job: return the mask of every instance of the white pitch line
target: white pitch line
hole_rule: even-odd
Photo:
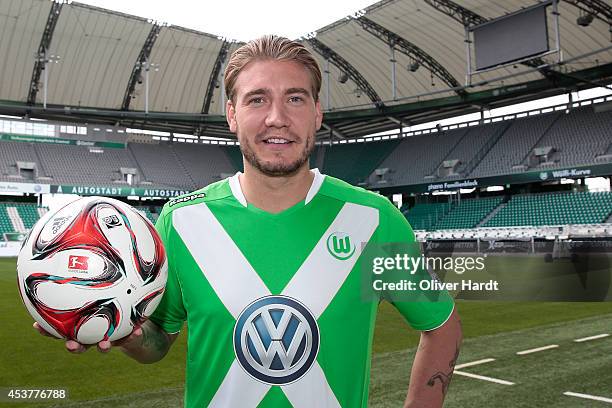
[[[603,402],[612,403],[612,399],[603,397],[595,396],[587,394],[577,393],[571,392],[566,392],[562,393],[567,396],[572,396],[580,398],[594,400]]]
[[[610,334],[606,333],[602,334],[592,336],[576,339],[575,338],[574,342],[583,342],[597,339],[604,338],[610,336]]]
[[[523,355],[537,352],[541,351],[555,348],[559,347],[558,345],[554,344],[550,345],[537,348],[516,352],[517,355]]]
[[[454,370],[454,374],[460,375],[468,377],[482,380],[500,384],[505,385],[514,385],[514,383],[509,381],[494,378],[485,376],[478,375],[466,372]]]
[[[471,362],[465,363],[455,366],[455,370],[473,366],[490,362],[495,361],[495,359],[493,358],[485,358],[487,359],[483,359]]]

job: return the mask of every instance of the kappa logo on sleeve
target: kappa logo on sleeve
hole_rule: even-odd
[[[206,193],[198,193],[196,194],[192,194],[177,198],[169,201],[169,205],[170,207],[175,205],[178,204],[198,199],[206,197]]]

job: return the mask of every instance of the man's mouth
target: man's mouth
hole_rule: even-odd
[[[267,138],[269,139],[264,139],[263,142],[269,144],[285,144],[294,143],[290,140],[289,140],[282,138]]]

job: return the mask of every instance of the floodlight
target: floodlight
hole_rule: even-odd
[[[417,61],[413,61],[415,62],[410,63],[407,68],[410,72],[415,72],[419,69],[420,65],[421,64]]]
[[[579,26],[585,27],[589,26],[594,19],[594,18],[593,14],[588,13],[580,15],[577,19],[576,22]]]

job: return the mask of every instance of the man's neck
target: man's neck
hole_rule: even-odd
[[[239,176],[240,185],[247,202],[258,208],[270,213],[278,213],[293,206],[299,202],[305,199],[314,179],[314,174],[309,170],[307,166],[304,166],[293,175],[285,177],[273,177],[267,176],[256,169],[245,166],[245,172]]]

